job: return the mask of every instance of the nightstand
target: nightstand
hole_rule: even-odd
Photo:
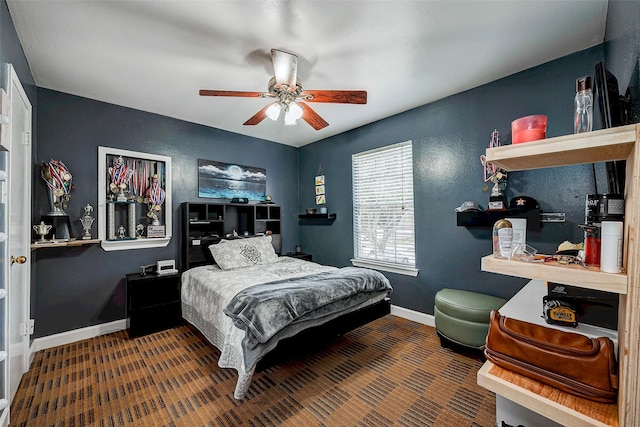
[[[127,312],[129,319],[129,337],[135,337],[162,330],[178,325],[182,322],[180,295],[180,273],[160,275],[154,273],[143,275],[136,273],[126,275],[127,285]]]
[[[307,261],[312,261],[312,256],[311,254],[301,253],[297,254],[292,252],[288,252],[285,256],[294,258],[301,259]]]

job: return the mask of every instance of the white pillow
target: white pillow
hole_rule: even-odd
[[[223,270],[227,270],[256,265],[267,264],[274,262],[278,259],[272,244],[271,235],[265,236],[231,240],[222,240],[217,244],[210,245],[209,249],[217,265]]]

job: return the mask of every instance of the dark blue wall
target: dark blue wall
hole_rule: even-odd
[[[498,130],[503,144],[511,143],[510,122],[516,118],[532,114],[546,114],[549,118],[548,137],[573,133],[572,114],[576,77],[591,74],[595,63],[604,58],[603,46],[598,46],[526,71],[331,138],[303,147],[299,151],[300,209],[313,205],[313,178],[321,163],[325,176],[329,211],[338,213],[333,225],[315,226],[305,225],[300,228],[301,245],[320,262],[342,266],[349,265],[353,250],[351,154],[407,140],[413,140],[416,235],[416,262],[420,272],[416,278],[394,274],[388,274],[394,288],[393,303],[403,307],[432,314],[435,292],[444,287],[465,289],[503,297],[511,297],[527,281],[480,271],[480,259],[491,252],[490,230],[457,227],[454,209],[466,200],[473,200],[486,207],[489,194],[482,191],[483,183],[480,155],[484,153],[494,128]],[[582,232],[578,227],[584,220],[584,196],[594,192],[591,165],[508,174],[507,196],[527,195],[536,199],[544,212],[566,212],[567,222],[560,224],[544,224],[540,232],[528,232],[526,241],[544,253],[552,253],[563,240],[582,241]]]
[[[320,262],[347,266],[352,255],[351,154],[411,138],[414,142],[416,207],[417,261],[420,273],[417,278],[389,274],[395,288],[394,304],[431,314],[436,290],[446,286],[473,290],[509,297],[526,281],[480,272],[480,257],[490,252],[489,231],[455,227],[454,208],[467,199],[486,205],[488,195],[482,191],[480,160],[494,127],[500,131],[503,143],[510,143],[510,121],[526,114],[543,113],[550,116],[549,137],[572,133],[571,119],[575,77],[593,73],[593,65],[606,57],[607,65],[620,79],[622,90],[639,79],[633,75],[638,63],[640,13],[637,2],[611,0],[609,4],[606,44],[562,59],[297,150],[289,147],[43,89],[36,90],[5,2],[0,2],[0,58],[3,63],[13,63],[34,107],[34,156],[34,224],[48,208],[43,182],[35,176],[40,161],[59,158],[71,168],[77,186],[68,210],[75,219],[86,203],[97,203],[97,145],[169,155],[173,161],[174,238],[168,248],[105,252],[100,247],[41,249],[33,253],[32,296],[32,315],[36,320],[36,337],[124,318],[124,295],[121,282],[124,275],[160,258],[179,258],[179,203],[197,200],[196,161],[198,157],[267,168],[268,192],[284,207],[283,250],[288,251],[298,242]],[[594,192],[590,165],[510,174],[508,196],[526,194],[536,198],[546,212],[567,212],[566,224],[545,224],[541,232],[528,234],[528,241],[542,251],[552,251],[561,240],[577,241],[582,237],[576,225],[582,221],[584,194]],[[313,205],[313,178],[321,164],[327,179],[328,208],[339,215],[333,226],[297,226],[296,213]],[[300,181],[300,193],[295,194],[296,182]],[[4,83],[4,69],[0,70],[0,81]],[[79,223],[74,223],[76,233],[80,233]]]
[[[35,86],[31,71],[16,33],[6,2],[2,1],[0,4],[0,58],[2,65],[0,68],[0,81],[3,87],[6,91],[6,64],[12,64],[33,107],[35,104]]]
[[[83,229],[77,220],[87,202],[97,207],[97,146],[104,146],[170,156],[172,160],[173,238],[167,248],[104,252],[99,245],[79,248],[42,248],[33,252],[36,267],[32,287],[32,315],[36,320],[36,337],[125,318],[123,279],[127,273],[138,272],[141,265],[153,263],[160,259],[179,259],[181,228],[180,203],[188,201],[213,201],[197,197],[197,159],[201,158],[265,168],[267,172],[267,191],[282,208],[283,250],[292,250],[297,242],[297,193],[291,183],[297,180],[297,157],[295,148],[165,117],[49,90],[37,88],[38,162],[54,159],[62,160],[71,171],[76,187],[67,211],[71,218],[76,237]],[[34,181],[34,223],[49,210],[45,185],[40,178]],[[97,237],[97,222],[92,234]]]

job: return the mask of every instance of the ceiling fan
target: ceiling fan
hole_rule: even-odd
[[[268,117],[274,121],[278,119],[280,112],[284,111],[284,117],[285,125],[293,125],[301,118],[318,131],[329,124],[305,102],[360,104],[367,104],[367,92],[356,90],[305,90],[301,81],[297,76],[297,56],[291,53],[276,49],[271,49],[271,54],[274,71],[274,75],[268,83],[268,92],[227,91],[221,90],[209,90],[203,89],[198,92],[202,96],[223,96],[273,98],[274,102],[267,105],[246,121],[243,125],[256,125]]]

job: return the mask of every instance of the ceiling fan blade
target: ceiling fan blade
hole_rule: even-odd
[[[269,103],[263,108],[245,122],[242,124],[250,126],[259,124],[262,121],[267,117],[266,113],[267,109],[274,103]]]
[[[287,90],[292,91],[296,89],[297,75],[297,56],[293,54],[277,49],[271,49],[272,60],[274,71],[274,75],[278,84]]]
[[[297,102],[302,108],[303,112],[301,118],[314,128],[315,130],[319,130],[324,128],[330,125],[325,120],[308,105],[302,102]]]
[[[367,91],[349,90],[306,90],[301,93],[300,97],[307,97],[303,100],[310,102],[337,103],[358,104],[367,104]]]
[[[211,90],[203,89],[199,91],[199,96],[219,96],[242,97],[259,97],[264,92],[257,92],[235,91]]]

